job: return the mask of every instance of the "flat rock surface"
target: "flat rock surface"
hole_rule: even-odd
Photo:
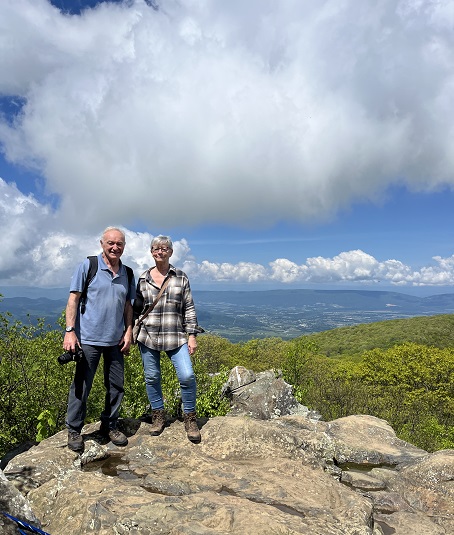
[[[147,423],[136,420],[121,421],[122,427],[129,437],[129,446],[119,448],[99,440],[96,424],[84,427],[85,451],[81,457],[66,448],[67,433],[63,431],[12,459],[5,468],[5,476],[21,491],[45,530],[52,535],[180,534],[233,534],[270,535],[274,534],[339,535],[421,535],[454,533],[453,516],[453,479],[454,451],[429,454],[397,439],[391,427],[384,421],[367,416],[354,416],[330,422],[321,422],[297,415],[262,420],[244,416],[217,417],[201,423],[202,442],[195,445],[187,440],[182,422],[177,420],[170,423],[159,437],[150,436]]]

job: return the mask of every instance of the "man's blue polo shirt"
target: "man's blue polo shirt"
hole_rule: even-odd
[[[75,326],[77,335],[81,343],[98,346],[112,346],[118,344],[124,332],[124,312],[126,300],[132,300],[135,296],[135,284],[134,276],[128,289],[128,276],[125,266],[120,263],[120,268],[117,275],[113,274],[104,261],[101,254],[98,254],[98,270],[88,289],[85,313],[81,314],[79,309]],[[73,275],[70,286],[70,292],[82,292],[89,269],[89,260],[87,259],[78,266]]]

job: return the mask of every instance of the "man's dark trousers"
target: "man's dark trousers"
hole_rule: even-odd
[[[67,418],[66,425],[68,429],[80,433],[85,421],[87,406],[87,401],[99,362],[102,354],[104,363],[104,385],[106,390],[104,410],[101,415],[101,424],[104,429],[116,429],[121,404],[124,394],[124,357],[118,345],[112,346],[97,346],[82,344],[81,346],[84,353],[84,358],[76,364],[76,373],[69,392]]]

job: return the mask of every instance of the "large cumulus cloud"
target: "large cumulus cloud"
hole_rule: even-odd
[[[311,257],[301,264],[285,258],[277,258],[265,265],[258,263],[242,261],[237,263],[215,262],[194,256],[189,243],[185,238],[175,239],[172,262],[186,271],[195,285],[218,284],[243,284],[272,283],[278,286],[336,283],[363,283],[368,284],[380,282],[400,286],[454,286],[454,255],[448,258],[434,257],[432,264],[415,269],[396,259],[380,260],[361,250],[341,252],[333,258]],[[41,204],[31,195],[23,195],[15,185],[11,185],[0,179],[0,232],[3,237],[2,252],[0,256],[0,286],[67,287],[75,265],[89,254],[96,254],[100,251],[99,234],[74,232],[62,229],[56,230],[55,219],[49,206]],[[123,259],[139,275],[152,264],[149,248],[153,235],[147,232],[137,232],[124,228],[126,236],[126,247]]]
[[[113,212],[123,222],[141,221],[153,224],[171,210],[175,224],[200,224],[234,222],[241,225],[270,224],[280,220],[310,221],[327,218],[356,200],[377,199],[394,181],[416,190],[431,190],[454,183],[453,118],[454,51],[453,12],[450,1],[387,0],[375,3],[329,0],[315,2],[261,0],[213,2],[167,0],[154,9],[143,0],[101,4],[74,17],[63,13],[45,0],[2,0],[0,14],[0,92],[24,104],[13,121],[9,117],[0,122],[0,141],[7,158],[14,162],[33,166],[43,174],[47,190],[62,199],[56,215],[68,228],[82,205],[85,217],[76,223],[88,229],[108,222]]]
[[[0,285],[66,286],[76,261],[99,250],[97,231],[104,226],[121,222],[127,234],[126,260],[138,273],[149,265],[150,231],[165,221],[177,226],[234,223],[238,228],[271,226],[280,220],[304,223],[329,219],[356,202],[380,200],[390,186],[401,185],[413,191],[432,191],[453,186],[454,11],[450,1],[388,0],[372,3],[330,0],[316,2],[256,0],[223,2],[187,0],[104,2],[75,16],[64,13],[45,0],[3,0],[0,4],[0,126],[0,151],[14,165],[29,167],[41,178],[43,187],[57,203],[46,204],[23,192],[5,176],[0,181],[0,228],[4,241],[0,263]],[[316,256],[297,262],[291,258],[277,258],[266,264],[244,261],[231,263],[193,257],[189,242],[181,236],[175,243],[174,263],[185,268],[195,282],[303,284],[308,283],[378,283],[448,286],[454,284],[454,257],[435,256],[427,265],[414,268],[395,258],[377,258],[355,247],[328,257]]]

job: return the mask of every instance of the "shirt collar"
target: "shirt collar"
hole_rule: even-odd
[[[171,264],[169,264],[169,268],[168,273],[166,277],[167,279],[167,276],[176,276],[176,268]],[[149,268],[146,272],[146,278],[147,280],[151,280],[151,277],[150,270]],[[155,269],[156,266],[153,266],[151,269]]]
[[[110,271],[110,269],[105,262],[103,256],[101,252],[98,256],[98,260],[99,268],[102,270],[106,270]],[[119,262],[119,268],[118,272],[119,274],[122,270],[122,263],[120,259]]]

